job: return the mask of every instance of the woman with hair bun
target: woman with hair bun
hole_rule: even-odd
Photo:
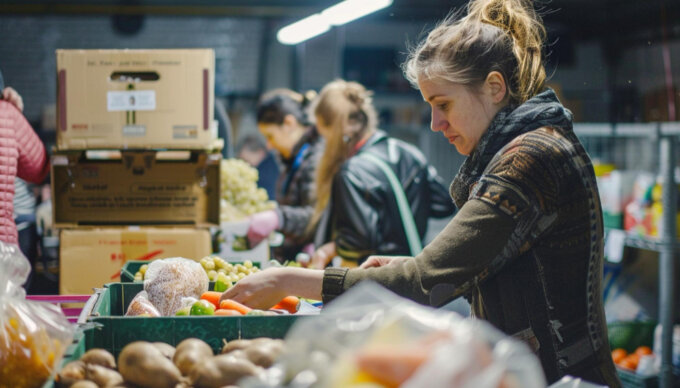
[[[358,269],[328,268],[322,271],[289,268],[269,270],[247,277],[223,295],[256,308],[267,308],[290,294],[330,301],[361,280],[370,279],[407,298],[437,307],[463,295],[470,301],[473,315],[490,322],[503,332],[525,342],[538,356],[549,384],[567,374],[610,387],[621,387],[610,353],[602,296],[603,246],[602,213],[593,168],[588,156],[572,129],[572,115],[545,84],[545,72],[542,60],[545,29],[529,0],[471,0],[464,17],[448,16],[413,50],[404,66],[405,75],[432,107],[431,130],[441,133],[466,159],[452,183],[450,191],[459,211],[445,229],[414,258],[371,257]]]
[[[259,130],[266,140],[268,148],[276,150],[280,156],[282,168],[276,187],[276,200],[279,205],[277,209],[253,214],[247,236],[252,247],[256,245],[276,229],[285,235],[283,245],[274,250],[274,257],[281,261],[294,260],[296,255],[312,242],[313,235],[306,231],[314,210],[316,200],[315,191],[315,183],[316,169],[324,149],[324,142],[309,118],[308,111],[310,105],[316,96],[316,92],[308,91],[304,95],[288,89],[274,89],[264,94],[258,102],[256,115]]]

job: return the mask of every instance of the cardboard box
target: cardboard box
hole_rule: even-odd
[[[58,97],[57,102],[57,146],[59,150],[80,149],[149,149],[158,148],[205,149],[212,148],[216,138],[216,127],[213,123],[214,95],[214,51],[210,49],[160,50],[57,50]]]
[[[62,230],[60,234],[60,294],[91,294],[95,287],[101,287],[107,283],[120,281],[120,270],[127,260],[149,260],[173,257],[182,257],[199,260],[211,253],[211,239],[208,230],[200,229],[176,228],[178,229],[148,228],[137,229],[120,228],[116,229]]]
[[[220,215],[220,168],[221,154],[201,151],[76,151],[55,153],[52,157],[52,196],[54,226],[60,228],[72,228],[80,226],[143,225],[188,225],[204,227],[218,224]]]

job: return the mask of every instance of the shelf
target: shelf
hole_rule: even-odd
[[[574,131],[577,136],[586,137],[626,137],[641,138],[648,137],[652,138],[672,136],[680,136],[680,122],[657,122],[653,123],[621,123],[617,124],[605,123],[592,123],[574,124]]]
[[[619,231],[627,234],[626,235],[623,244],[624,246],[629,247],[648,250],[659,252],[666,247],[666,243],[665,243],[654,237],[647,237],[631,235],[622,230],[618,229],[613,229],[605,228],[604,239],[606,243],[607,237],[610,231]],[[680,252],[680,244],[675,241],[675,250]]]

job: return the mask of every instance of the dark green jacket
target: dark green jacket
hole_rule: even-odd
[[[324,301],[327,302],[361,280],[372,279],[401,295],[424,304],[439,306],[463,294],[469,298],[474,316],[487,320],[505,333],[524,340],[537,354],[550,384],[567,374],[612,387],[620,386],[610,355],[602,298],[603,235],[602,214],[592,164],[572,130],[570,113],[560,106],[552,90],[548,90],[516,109],[508,108],[499,112],[473,154],[468,159],[452,184],[452,194],[460,210],[443,231],[414,259],[384,267],[369,269],[326,269],[323,287]]]

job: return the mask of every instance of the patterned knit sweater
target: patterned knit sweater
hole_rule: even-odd
[[[552,383],[567,374],[614,387],[620,386],[609,352],[601,289],[603,259],[601,210],[592,166],[588,156],[571,129],[571,114],[562,107],[552,91],[547,90],[517,108],[505,108],[496,116],[473,153],[466,161],[452,184],[451,193],[461,210],[446,227],[415,259],[364,270],[326,269],[323,287],[324,301],[328,301],[363,279],[374,280],[401,295],[425,304],[439,306],[463,294],[470,300],[474,316],[487,320],[501,330],[526,342],[539,356],[548,381]]]
[[[49,169],[47,158],[44,146],[25,118],[17,108],[9,102],[0,100],[0,241],[17,244],[17,231],[13,215],[14,180],[16,176],[33,183],[40,183],[45,177]]]

